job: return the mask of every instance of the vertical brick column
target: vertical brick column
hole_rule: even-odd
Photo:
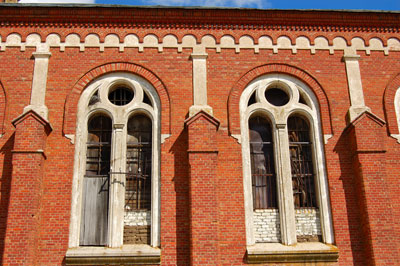
[[[12,122],[16,128],[14,146],[12,158],[12,168],[13,166],[10,194],[10,200],[9,205],[3,264],[5,266],[13,265],[20,266],[37,265],[35,260],[41,256],[38,252],[40,229],[40,205],[42,194],[42,184],[43,166],[45,158],[44,150],[47,136],[51,129],[49,123],[33,111],[29,111]]]
[[[349,133],[353,155],[353,166],[358,202],[360,208],[361,218],[361,228],[364,238],[367,265],[399,265],[399,257],[396,240],[396,233],[394,229],[394,224],[392,212],[391,201],[387,192],[389,189],[386,178],[386,151],[384,142],[386,135],[386,131],[384,126],[384,122],[369,112],[365,112],[350,124]]]
[[[190,251],[191,265],[218,265],[218,212],[216,188],[216,177],[218,153],[217,140],[217,130],[219,125],[218,121],[204,111],[201,111],[184,122],[188,131],[188,151],[190,170],[190,234]]]

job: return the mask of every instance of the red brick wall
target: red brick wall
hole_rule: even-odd
[[[35,265],[39,259],[41,251],[38,246],[40,234],[40,227],[43,222],[41,212],[43,189],[42,182],[45,153],[44,154],[46,137],[50,130],[47,123],[34,113],[29,112],[15,121],[16,130],[15,134],[14,145],[12,152],[12,174],[11,185],[9,189],[9,197],[7,217],[6,232],[4,240],[4,250],[3,265]]]
[[[361,220],[361,228],[364,238],[364,245],[366,253],[366,257],[368,265],[396,265],[400,262],[396,244],[398,239],[395,228],[393,228],[394,221],[392,204],[382,204],[382,202],[391,202],[389,194],[385,192],[390,188],[390,184],[386,181],[386,169],[384,137],[385,132],[384,123],[372,115],[364,113],[361,117],[354,121],[349,129],[349,134],[353,156],[353,169],[355,176],[356,189]]]
[[[218,242],[220,238],[219,227],[219,218],[218,207],[216,170],[218,158],[217,142],[216,133],[218,129],[219,122],[214,119],[204,112],[201,112],[185,121],[188,132],[189,177],[190,221],[190,259],[191,265],[218,265],[221,256]],[[216,258],[214,261],[209,258]]]
[[[158,79],[165,90],[169,106],[162,105],[162,132],[172,134],[161,146],[161,231],[162,265],[190,265],[190,217],[189,172],[191,163],[187,154],[189,137],[184,125],[192,99],[192,62],[189,57],[192,51],[184,48],[181,54],[175,49],[164,49],[162,53],[155,49],[144,49],[143,53],[134,48],[125,48],[124,52],[119,52],[117,48],[107,48],[101,54],[98,48],[87,48],[81,53],[78,48],[66,48],[64,53],[57,48],[51,48],[46,99],[46,104],[49,110],[49,121],[53,129],[46,141],[46,159],[43,164],[42,189],[37,228],[35,250],[37,265],[46,266],[62,265],[68,246],[68,242],[74,150],[74,145],[63,135],[66,119],[73,118],[76,106],[67,101],[73,90],[88,76],[87,84],[98,75],[84,76],[101,66],[117,62],[122,62],[137,65]],[[229,133],[238,133],[238,123],[233,127],[231,123],[238,106],[231,106],[230,98],[242,79],[251,71],[266,65],[284,65],[299,71],[289,73],[303,80],[314,90],[318,97],[323,113],[322,126],[325,134],[334,134],[325,146],[325,151],[336,244],[339,249],[339,265],[366,265],[368,253],[363,243],[368,241],[360,225],[365,223],[356,188],[360,184],[354,173],[352,155],[349,151],[350,141],[345,133],[346,113],[349,107],[349,99],[345,66],[342,60],[343,53],[336,51],[332,55],[327,51],[316,51],[315,55],[306,50],[298,50],[296,55],[289,50],[280,50],[275,54],[270,50],[262,50],[256,55],[253,50],[242,49],[238,54],[232,49],[222,49],[221,54],[209,48],[207,61],[208,89],[208,103],[213,109],[215,118],[221,122],[215,137],[219,158],[209,162],[215,165],[215,208],[219,223],[214,225],[218,256],[210,258],[216,265],[243,265],[246,251],[241,146]],[[2,111],[0,99],[0,120],[4,116],[4,135],[0,140],[1,203],[0,220],[0,260],[6,265],[12,256],[24,257],[22,251],[6,249],[4,254],[6,232],[12,234],[15,229],[9,226],[17,213],[10,208],[24,203],[15,201],[19,197],[11,188],[29,185],[16,178],[29,172],[42,170],[29,168],[30,162],[24,157],[20,170],[12,169],[11,161],[19,162],[19,154],[12,157],[11,151],[22,144],[17,141],[11,121],[21,115],[24,107],[29,104],[33,70],[32,47],[22,51],[18,48],[7,47],[5,51],[0,52],[0,81],[5,93],[6,111]],[[381,52],[371,52],[371,55],[361,54],[360,67],[366,103],[376,115],[383,119],[394,116],[394,109],[383,107],[385,89],[400,72],[400,52],[391,52],[387,57]],[[392,205],[392,220],[385,225],[393,227],[394,235],[378,244],[383,249],[376,251],[380,257],[385,251],[393,255],[390,249],[399,249],[400,237],[400,182],[398,176],[400,168],[400,145],[385,133],[381,136],[386,152],[378,158],[385,161],[385,167],[379,170],[386,182],[385,191],[376,191],[386,196],[374,199],[371,211],[379,213],[382,206]],[[108,32],[127,33],[134,30],[142,37],[151,32],[160,36],[167,34],[168,30],[142,28],[136,29],[79,27],[75,29],[61,26],[42,29],[42,40],[50,32],[60,33],[62,41],[68,32],[79,31],[82,39],[88,32],[98,32],[103,37]],[[317,30],[305,32],[274,30],[272,36],[286,35],[293,39],[303,33],[312,38],[323,35],[331,41],[336,33],[325,33]],[[218,29],[201,30],[173,29],[180,36],[190,32],[198,38],[208,33],[222,36],[224,32]],[[2,40],[11,32],[19,32],[23,39],[35,29],[28,26],[20,26],[16,28],[0,28]],[[363,36],[370,39],[371,33],[347,32],[345,36]],[[363,162],[374,170],[374,162],[365,157]],[[249,35],[256,36],[262,34],[256,30],[248,30]],[[391,118],[389,126],[396,128],[396,121]],[[73,134],[74,124],[73,120],[68,125]],[[33,226],[30,220],[20,226]],[[384,40],[390,33],[379,33]],[[267,74],[269,69],[256,75]],[[31,190],[27,191],[34,194],[37,189]],[[68,106],[72,111],[64,112]],[[385,106],[392,104],[387,100]]]

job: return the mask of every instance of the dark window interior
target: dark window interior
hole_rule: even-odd
[[[127,150],[127,164],[125,210],[151,210],[151,182],[152,148],[152,121],[144,115],[136,115],[131,118],[128,123]]]
[[[316,194],[315,196],[314,172],[312,154],[312,144],[310,140],[310,131],[308,122],[304,119],[297,116],[293,116],[288,119],[288,128],[290,152],[291,162],[292,180],[294,200],[295,208],[313,207],[317,207]]]
[[[252,179],[253,201],[253,208],[256,209],[277,208],[276,177],[274,165],[274,159],[272,135],[271,127],[269,121],[261,117],[257,116],[249,119],[249,129],[250,149],[251,163]]]

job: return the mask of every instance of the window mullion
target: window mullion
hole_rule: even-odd
[[[125,159],[126,147],[126,130],[125,124],[114,124],[113,130],[111,162],[110,185],[110,198],[109,205],[110,203],[109,218],[109,247],[121,247],[123,244],[123,225],[124,215],[125,175],[124,176],[126,165]]]
[[[289,151],[288,132],[287,134],[286,124],[276,124],[275,135],[275,150],[277,175],[278,197],[281,226],[281,233],[282,243],[286,245],[291,245],[296,243],[296,231],[295,216],[293,198],[293,192],[291,178],[290,156]]]

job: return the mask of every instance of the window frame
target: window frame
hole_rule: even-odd
[[[391,136],[397,139],[398,143],[400,143],[400,91],[400,87],[398,88],[397,88],[394,99],[394,103],[396,118],[397,125],[399,133],[399,134],[391,134]]]
[[[161,106],[159,97],[155,89],[148,81],[134,74],[123,72],[114,72],[102,76],[91,82],[82,93],[78,103],[77,122],[76,127],[74,165],[69,242],[69,249],[66,257],[82,256],[82,252],[90,251],[91,255],[110,253],[110,257],[115,255],[111,248],[121,248],[123,257],[123,250],[131,251],[135,250],[139,254],[159,257],[160,235],[160,143],[161,131],[160,114]],[[152,144],[151,211],[150,245],[141,245],[135,244],[129,247],[123,243],[124,207],[125,199],[125,187],[121,185],[125,183],[125,175],[114,174],[110,178],[108,225],[108,244],[104,247],[84,247],[79,245],[83,186],[83,181],[86,165],[81,162],[86,162],[86,143],[88,131],[88,120],[99,112],[111,118],[112,122],[111,167],[111,172],[125,172],[126,167],[127,125],[130,118],[138,114],[145,114],[152,122]],[[108,99],[109,91],[119,85],[127,86],[134,91],[134,98],[129,104],[121,106],[112,104]],[[89,106],[90,99],[96,92],[101,100]],[[151,106],[143,101],[145,93],[151,102]]]
[[[299,115],[308,120],[310,127],[310,138],[314,145],[312,145],[317,200],[320,211],[322,238],[324,244],[334,244],[333,229],[330,206],[328,184],[324,157],[322,128],[318,101],[311,89],[304,83],[292,76],[274,73],[261,76],[249,83],[242,93],[239,104],[240,110],[240,117],[243,171],[246,231],[246,243],[249,251],[256,246],[263,246],[262,250],[268,247],[268,244],[254,242],[253,207],[251,176],[249,137],[249,119],[255,115],[261,115],[270,120],[273,134],[275,165],[277,180],[278,205],[281,224],[281,243],[271,243],[270,247],[278,245],[290,246],[297,243],[296,237],[295,214],[291,181],[292,177],[291,172],[287,123],[289,116]],[[265,99],[265,90],[271,87],[279,87],[289,95],[289,102],[283,106],[274,106]],[[248,106],[248,102],[255,92],[257,102]],[[301,96],[307,105],[299,103]]]

